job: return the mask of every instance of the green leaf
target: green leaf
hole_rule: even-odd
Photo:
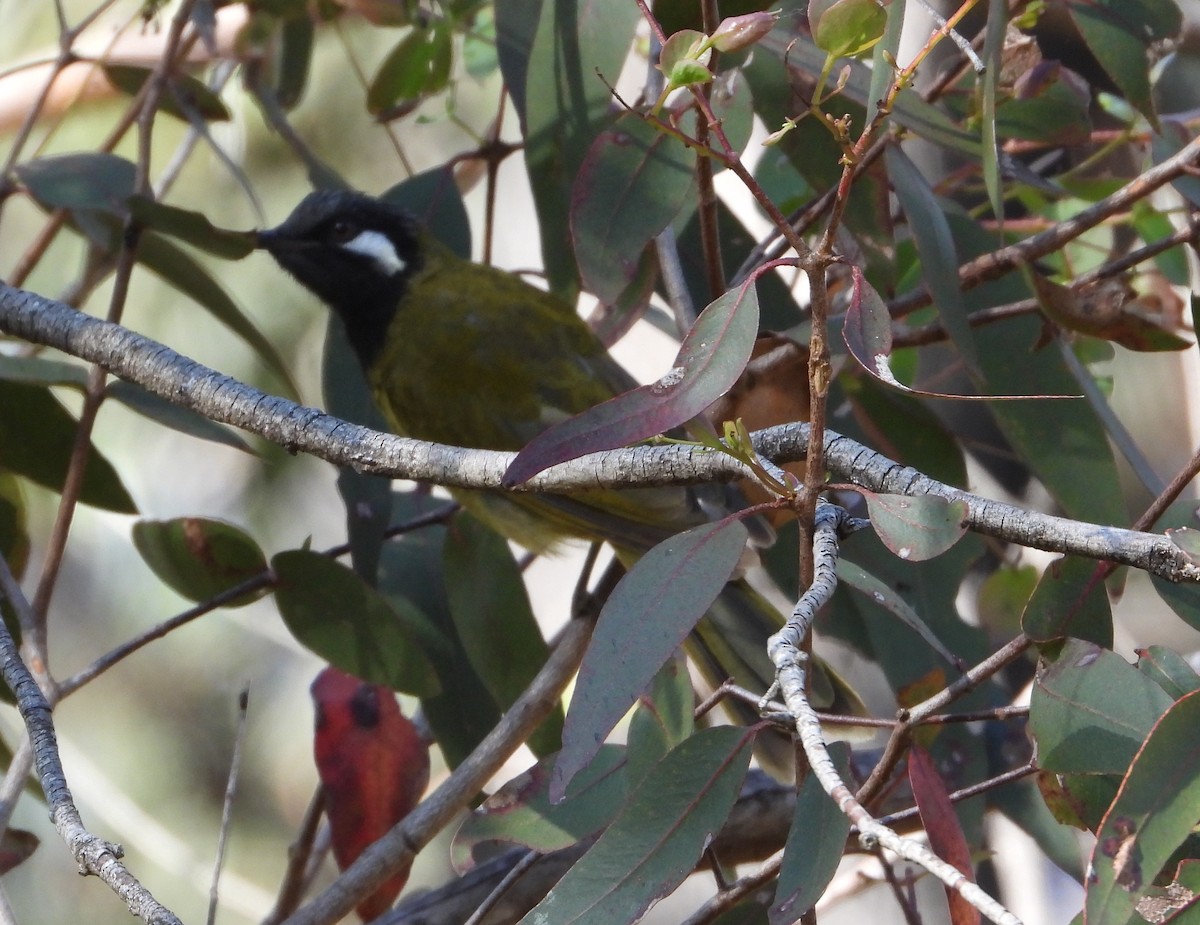
[[[96,211],[123,215],[133,191],[137,167],[131,162],[115,155],[100,153],[81,153],[38,158],[15,166],[12,172],[38,204],[48,210],[60,209]]]
[[[581,166],[573,187],[570,221],[575,251],[584,286],[605,303],[613,304],[637,274],[640,258],[648,243],[672,221],[684,204],[694,197],[694,156],[675,139],[659,131],[636,115],[627,115],[599,135]]]
[[[770,922],[774,925],[797,922],[814,907],[833,877],[841,860],[850,828],[849,820],[823,788],[814,774],[808,773],[797,791],[795,809],[780,868],[774,902],[770,911]],[[830,748],[831,756],[839,769],[848,763],[849,750],[845,743],[834,743]]]
[[[1050,564],[1045,570],[1022,615],[1022,630],[1035,642],[1045,642],[1069,636],[1089,641],[1110,649],[1113,641],[1112,615],[1105,586],[1099,572],[1100,566],[1095,561],[1074,557],[1063,557]]]
[[[921,260],[922,275],[934,300],[941,321],[969,370],[977,373],[979,362],[974,335],[968,320],[958,276],[959,259],[954,236],[945,215],[928,183],[910,159],[898,147],[890,146],[885,155],[889,175],[906,217]]]
[[[913,630],[952,667],[957,668],[961,662],[938,638],[912,607],[891,587],[845,558],[840,558],[836,567],[836,574],[842,583],[868,597],[877,605],[896,617],[905,625]]]
[[[452,60],[452,32],[449,22],[434,17],[426,26],[413,28],[395,47],[381,65],[368,90],[367,109],[373,115],[387,118],[392,111],[407,112],[423,98],[439,92],[447,86]]]
[[[684,339],[671,371],[657,382],[630,390],[542,431],[522,449],[504,474],[505,485],[519,485],[549,466],[590,453],[623,446],[661,434],[691,421],[733,386],[748,362],[758,330],[758,301],[753,283],[732,289],[709,305],[700,315]]]
[[[968,512],[964,501],[951,501],[931,495],[914,496],[877,494],[860,489],[868,505],[872,527],[891,551],[905,561],[922,561],[939,555],[955,544],[967,532],[964,523]]]
[[[249,453],[254,452],[249,444],[235,431],[210,419],[191,409],[176,405],[154,394],[135,384],[121,380],[111,380],[106,387],[105,394],[137,413],[150,420],[183,434]]]
[[[19,579],[23,576],[29,557],[30,543],[27,525],[26,504],[18,481],[12,474],[0,470],[0,552],[14,577]]]
[[[1175,613],[1191,627],[1200,629],[1200,587],[1191,582],[1177,583],[1170,582],[1151,574],[1151,584],[1160,597]],[[1154,526],[1153,531],[1167,533],[1178,545],[1183,536],[1189,536],[1195,531],[1197,523],[1197,502],[1193,500],[1179,500],[1170,505]],[[1190,527],[1185,534],[1181,534],[1180,527]]]
[[[554,758],[546,758],[505,784],[482,803],[460,826],[453,839],[450,856],[457,870],[470,870],[485,853],[480,847],[519,845],[543,854],[567,848],[600,832],[612,821],[626,800],[629,784],[625,747],[605,744],[590,764],[578,774],[564,799],[556,803],[549,799],[549,784]]]
[[[1090,862],[1084,912],[1090,925],[1122,925],[1133,920],[1138,901],[1150,889],[1173,852],[1189,838],[1200,815],[1200,745],[1195,734],[1200,719],[1200,693],[1190,693],[1173,705],[1157,722],[1133,762],[1100,828]]]
[[[640,15],[636,5],[623,3],[598,3],[587,0],[544,0],[540,6],[540,17],[528,56],[525,81],[518,91],[525,99],[525,160],[535,202],[541,237],[543,259],[551,289],[573,303],[579,285],[573,251],[563,245],[569,221],[571,183],[577,174],[597,133],[611,120],[609,84],[614,86],[628,55]],[[512,22],[507,16],[500,16],[505,7],[526,4],[506,4],[498,12],[498,23]],[[505,44],[501,43],[501,61],[505,62]]]
[[[1177,5],[1169,0],[1071,0],[1066,6],[1086,45],[1131,104],[1149,121],[1156,131],[1159,127],[1151,93],[1149,70],[1148,44],[1176,36],[1182,25],[1181,13]]]
[[[257,236],[252,232],[238,232],[217,228],[201,213],[172,206],[138,195],[130,197],[129,204],[132,215],[145,226],[172,236],[222,258],[236,260],[245,257],[255,249]]]
[[[157,106],[159,110],[189,124],[196,115],[207,121],[229,121],[232,115],[219,97],[199,80],[186,74],[173,71],[158,99]],[[132,65],[107,63],[100,66],[114,88],[132,97],[138,94],[153,72],[151,68]]]
[[[61,490],[65,481],[78,423],[46,388],[0,379],[0,467],[27,478],[56,492]],[[79,500],[86,504],[123,514],[135,514],[137,508],[111,463],[91,445]]]
[[[590,762],[600,744],[681,644],[720,593],[741,556],[747,537],[746,527],[733,518],[700,526],[664,541],[642,556],[622,579],[605,604],[581,666],[563,732],[563,750],[556,765],[553,798],[559,798],[574,775]]]
[[[315,33],[314,23],[308,15],[288,17],[282,23],[279,35],[278,60],[275,97],[280,107],[285,111],[294,108],[303,96],[310,74]]]
[[[276,577],[276,600],[285,623],[297,640],[323,659],[358,678],[422,697],[437,694],[439,681],[422,647],[422,639],[436,634],[417,609],[396,599],[387,600],[350,570],[329,558],[304,549],[278,553],[270,562]]]
[[[1069,639],[1055,660],[1038,675],[1031,698],[1029,729],[1038,746],[1039,765],[1046,770],[1060,773],[1123,774],[1155,723],[1174,701],[1157,684],[1112,652],[1088,642]]]
[[[811,32],[816,46],[834,57],[852,57],[865,53],[881,40],[886,27],[887,13],[877,0],[811,0],[808,11]]]
[[[1152,646],[1137,650],[1138,657],[1137,669],[1156,682],[1170,696],[1177,699],[1200,689],[1200,676],[1186,659],[1176,652],[1163,646]]]
[[[385,598],[406,601],[417,608],[432,628],[432,634],[424,647],[441,683],[441,693],[422,699],[422,707],[448,765],[452,768],[464,761],[500,720],[500,713],[491,696],[469,662],[450,617],[442,575],[445,526],[434,524],[391,538],[380,550],[378,588]],[[422,490],[392,492],[392,516],[396,523],[408,522],[444,505],[445,501]]]
[[[636,783],[673,748],[681,743],[695,731],[694,717],[695,695],[686,659],[681,652],[666,663],[656,675],[646,693],[642,695],[630,721],[627,739],[629,757],[630,779]]]
[[[521,920],[521,925],[600,925],[636,921],[654,901],[674,890],[691,872],[714,833],[720,830],[736,799],[750,758],[752,737],[742,728],[725,726],[700,731],[673,750],[639,784],[619,816],[581,860],[575,864],[543,900]]]
[[[263,575],[267,567],[265,556],[255,541],[240,528],[222,521],[196,517],[183,517],[165,521],[139,521],[133,525],[132,534],[134,545],[143,559],[159,578],[183,597],[196,602],[205,601],[247,580]],[[251,592],[223,605],[229,607],[239,607],[257,600],[265,591]]]
[[[506,540],[466,512],[459,512],[446,532],[443,579],[455,628],[472,665],[502,710],[507,710],[528,687],[550,654],[533,614],[522,576]],[[551,753],[561,746],[562,714],[559,707],[527,743],[538,756]]]
[[[245,315],[216,279],[189,255],[165,238],[155,233],[147,233],[140,238],[137,260],[166,282],[192,299],[245,341],[276,376],[283,388],[285,396],[295,399],[299,392],[282,358],[271,343]]]

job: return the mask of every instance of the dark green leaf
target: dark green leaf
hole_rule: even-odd
[[[452,32],[447,21],[434,18],[427,26],[414,28],[395,47],[381,65],[368,90],[367,102],[368,112],[386,118],[391,110],[407,111],[423,98],[441,91],[446,86],[449,76],[452,57]]]
[[[635,115],[627,115],[598,136],[580,168],[573,187],[570,221],[576,256],[585,288],[597,295],[605,303],[613,303],[635,277],[643,250],[672,220],[686,202],[694,197],[694,155],[675,139],[659,131]]]
[[[490,691],[502,711],[507,710],[526,689],[544,664],[549,653],[532,611],[522,576],[506,540],[466,512],[460,512],[448,528],[443,555],[446,594],[455,628],[474,669]],[[528,743],[536,754],[547,755],[561,747],[562,710],[556,710]]]
[[[714,833],[720,829],[735,802],[750,758],[752,738],[742,728],[723,726],[700,731],[673,750],[642,781],[630,797],[623,811],[585,856],[577,862],[543,900],[521,920],[522,925],[554,922],[563,925],[604,925],[636,921],[654,901],[674,890],[691,872]]]
[[[286,18],[281,25],[275,97],[283,111],[291,110],[303,96],[311,68],[314,39],[314,23],[308,15]]]
[[[605,737],[634,703],[720,593],[741,555],[748,535],[744,526],[735,518],[694,528],[663,542],[646,553],[623,578],[605,604],[581,666],[563,734],[563,750],[556,765],[553,797],[560,797],[574,775],[589,763]]]
[[[445,526],[435,524],[405,533],[386,542],[381,549],[377,588],[389,599],[404,599],[417,608],[434,629],[425,648],[441,683],[442,693],[422,699],[422,706],[448,765],[453,768],[466,759],[500,719],[500,713],[488,691],[470,664],[456,633],[445,597],[442,573]],[[445,506],[446,502],[420,490],[393,493],[392,507],[394,522],[405,523]]]
[[[1111,649],[1113,638],[1112,615],[1105,586],[1097,562],[1076,557],[1064,557],[1053,562],[1045,570],[1022,616],[1022,629],[1033,641],[1044,642],[1069,636],[1088,641]]]
[[[158,100],[158,109],[189,124],[195,115],[206,121],[228,121],[231,117],[229,110],[217,95],[200,81],[186,74],[174,72],[168,80]],[[151,68],[132,65],[107,63],[101,65],[104,74],[114,88],[130,96],[136,96],[153,72]]]
[[[1089,99],[1085,96],[1081,97],[1066,81],[1047,83],[1043,90],[1035,96],[1024,99],[1009,99],[996,109],[996,132],[1000,137],[1021,139],[1065,146],[1086,143],[1093,129],[1088,109]]]
[[[797,922],[812,909],[832,879],[844,852],[850,828],[849,819],[823,789],[815,774],[808,773],[798,789],[795,809],[781,864],[774,902],[770,911],[771,925]],[[841,767],[848,762],[849,751],[845,743],[836,743],[829,749],[836,765]]]
[[[758,331],[758,301],[753,283],[731,290],[708,306],[701,314],[682,343],[672,369],[656,383],[635,388],[541,432],[519,453],[504,475],[505,484],[521,484],[549,466],[593,452],[616,448],[661,434],[692,420],[732,387],[749,360]]]
[[[899,619],[903,623],[920,635],[922,639],[952,667],[958,668],[960,661],[937,637],[911,606],[892,588],[849,560],[842,558],[837,562],[836,571],[839,580],[847,586],[870,598],[874,603]]]
[[[0,553],[12,574],[18,579],[22,577],[27,564],[30,548],[25,501],[18,481],[10,473],[0,470]]]
[[[1055,660],[1040,673],[1032,692],[1029,729],[1037,744],[1039,765],[1046,770],[1061,773],[1124,773],[1153,726],[1174,701],[1162,688],[1115,654],[1085,641],[1071,639],[1065,644]]]
[[[1191,582],[1175,583],[1150,575],[1151,583],[1157,593],[1180,618],[1194,628],[1200,628],[1200,587]],[[1178,544],[1177,537],[1181,537],[1180,530],[1171,528],[1188,527],[1187,533],[1181,535],[1188,537],[1197,530],[1197,502],[1193,500],[1181,500],[1173,503],[1154,525],[1154,531],[1167,533]]]
[[[922,276],[932,296],[942,323],[969,370],[978,370],[978,357],[975,341],[964,304],[958,275],[959,259],[954,236],[945,215],[928,183],[910,159],[898,147],[890,146],[885,155],[889,174],[905,214],[921,260]]]
[[[630,721],[627,742],[629,757],[630,780],[635,783],[672,749],[694,732],[694,707],[695,695],[686,659],[681,652],[674,658],[670,659],[656,675],[650,687],[642,697]]]
[[[254,232],[237,232],[217,228],[201,213],[172,206],[139,195],[131,197],[129,204],[133,216],[145,226],[172,236],[217,256],[233,260],[241,259],[255,250],[256,240]]]
[[[46,388],[0,379],[0,466],[52,490],[62,491],[78,423]],[[119,513],[132,514],[138,512],[135,505],[111,464],[92,446],[90,450],[80,497],[82,503]]]
[[[435,634],[424,617],[413,606],[398,599],[387,600],[347,568],[327,557],[306,550],[294,550],[277,554],[270,564],[277,578],[276,599],[283,620],[297,640],[323,659],[358,678],[422,697],[437,694],[439,681],[422,647],[422,639]]]
[[[1200,721],[1200,693],[1189,694],[1178,701],[1159,719],[1137,755],[1097,835],[1091,859],[1084,912],[1090,925],[1122,925],[1137,918],[1134,914],[1139,900],[1149,889],[1173,852],[1191,835],[1200,813],[1200,742],[1194,734]]]
[[[139,521],[133,525],[132,536],[134,544],[142,558],[160,579],[183,597],[196,602],[205,601],[243,582],[263,574],[267,567],[265,556],[255,541],[238,527],[221,521],[196,517],[182,517],[167,521]],[[223,605],[229,607],[242,606],[260,598],[265,591],[251,592]]]

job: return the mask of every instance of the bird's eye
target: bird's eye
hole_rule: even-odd
[[[360,230],[356,223],[348,220],[339,220],[330,227],[329,238],[332,243],[339,244],[345,244],[357,237]]]

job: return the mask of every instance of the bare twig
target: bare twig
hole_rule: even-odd
[[[179,919],[156,899],[121,863],[122,849],[87,830],[75,805],[62,767],[50,704],[19,655],[16,644],[6,626],[0,620],[0,672],[17,699],[17,705],[31,741],[37,773],[50,808],[51,821],[73,855],[81,873],[96,875],[124,901],[132,913],[151,925],[182,925]],[[6,586],[5,597],[12,593]]]
[[[247,726],[249,687],[240,692],[238,706],[238,717],[234,744],[223,802],[220,830],[216,855],[214,862],[207,919],[207,925],[215,925],[219,899],[219,885],[232,819],[233,804],[237,789]]]

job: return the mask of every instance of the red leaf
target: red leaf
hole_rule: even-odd
[[[943,781],[929,753],[919,746],[913,745],[908,760],[910,784],[932,849],[938,856],[955,867],[970,881],[975,882],[969,848]],[[968,902],[956,891],[946,888],[952,925],[980,925],[980,912]]]
[[[503,480],[506,487],[521,484],[548,467],[590,453],[625,446],[663,433],[694,419],[734,385],[749,359],[758,331],[758,304],[754,284],[728,291],[703,311],[684,340],[672,369],[657,382],[628,391],[549,428],[530,441],[508,468]]]
[[[368,847],[415,808],[429,781],[429,748],[413,724],[400,711],[393,692],[385,686],[369,684],[330,666],[320,673],[310,688],[316,709],[315,760],[325,794],[325,810],[330,823],[334,857],[343,871]],[[363,921],[371,921],[389,908],[409,877],[407,870],[389,879],[356,907]]]

